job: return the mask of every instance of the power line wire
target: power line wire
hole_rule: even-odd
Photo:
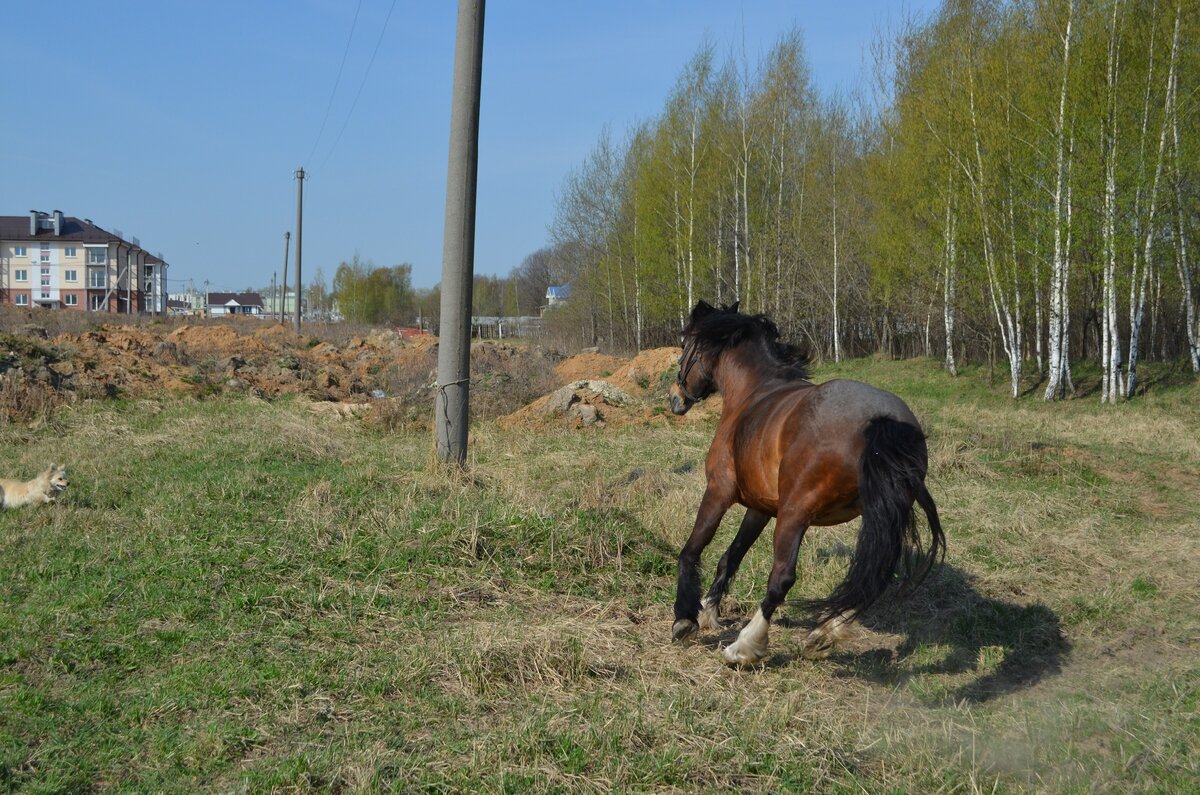
[[[320,141],[327,123],[345,65],[361,8],[362,0],[358,0],[358,2],[349,35],[347,39],[343,54],[336,78],[318,134],[309,155],[308,160],[312,160]]]
[[[345,120],[331,148],[323,160],[318,170],[322,170],[335,150],[351,118],[368,77],[381,44],[397,0],[393,0],[383,25],[359,87]]]

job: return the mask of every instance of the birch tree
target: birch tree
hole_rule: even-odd
[[[1064,233],[1069,236],[1070,211],[1067,182],[1068,162],[1066,158],[1066,123],[1067,95],[1074,10],[1074,0],[1068,0],[1065,30],[1061,36],[1062,46],[1062,69],[1055,133],[1056,161],[1053,216],[1053,232],[1054,246],[1051,267],[1048,344],[1049,366],[1045,400],[1062,398],[1069,380],[1068,331],[1069,303],[1068,279],[1069,273],[1069,250],[1064,241]]]

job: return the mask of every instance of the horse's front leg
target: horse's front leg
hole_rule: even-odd
[[[700,609],[700,582],[698,566],[702,552],[710,542],[718,527],[722,518],[732,503],[731,499],[716,490],[710,485],[702,499],[691,535],[681,550],[678,561],[678,573],[677,596],[675,604],[675,620],[672,630],[673,641],[686,641],[693,637],[698,628],[697,620]]]
[[[763,513],[754,509],[747,509],[738,531],[730,546],[718,563],[714,580],[707,594],[702,601],[702,608],[699,618],[700,629],[707,631],[715,631],[719,629],[717,621],[720,614],[720,603],[735,576],[746,554],[756,541],[771,518],[769,514]]]
[[[782,604],[795,581],[798,551],[808,526],[808,521],[795,516],[788,516],[781,513],[777,519],[774,538],[774,563],[769,577],[766,597],[752,619],[740,632],[737,640],[723,651],[726,662],[735,665],[751,665],[762,661],[767,655],[769,623],[774,611]]]

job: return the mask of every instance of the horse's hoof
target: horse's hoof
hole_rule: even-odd
[[[697,623],[693,620],[684,618],[685,619],[678,619],[674,624],[672,630],[672,637],[674,642],[681,643],[687,643],[694,639],[698,629]]]
[[[717,604],[709,602],[707,598],[703,601],[703,608],[699,615],[699,628],[706,632],[716,632],[721,629],[718,622],[719,610]]]
[[[752,644],[739,640],[723,649],[722,654],[727,664],[738,667],[743,667],[757,665],[766,657],[766,648],[756,649]]]
[[[818,660],[828,658],[835,648],[835,644],[834,639],[826,635],[822,635],[815,637],[811,634],[801,643],[801,653],[804,658],[811,660]]]
[[[854,617],[854,611],[846,614],[834,616],[824,621],[810,632],[801,645],[801,655],[808,659],[813,660],[828,658],[845,641],[849,640],[852,636],[850,624]]]

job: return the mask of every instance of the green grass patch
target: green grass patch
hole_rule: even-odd
[[[9,791],[687,791],[1186,791],[1196,779],[1198,618],[1194,597],[1197,441],[1184,430],[1200,426],[1194,384],[1162,385],[1134,404],[1012,402],[978,370],[950,379],[933,363],[865,360],[819,369],[818,377],[858,377],[909,398],[930,436],[930,483],[950,542],[947,562],[908,600],[886,599],[864,617],[848,647],[817,663],[798,655],[807,614],[789,603],[772,631],[772,656],[759,671],[730,671],[717,655],[761,598],[771,563],[769,531],[749,555],[729,597],[723,632],[689,648],[669,645],[676,557],[704,488],[703,458],[714,427],[705,423],[535,434],[477,426],[466,477],[432,471],[426,434],[378,432],[357,420],[314,416],[302,400],[123,401],[59,409],[44,425],[0,427],[3,476],[29,478],[50,460],[67,462],[72,486],[54,505],[0,512],[0,790]],[[795,597],[824,596],[843,575],[857,525],[812,529],[802,549]],[[737,509],[727,516],[703,561],[705,583],[741,519]]]

